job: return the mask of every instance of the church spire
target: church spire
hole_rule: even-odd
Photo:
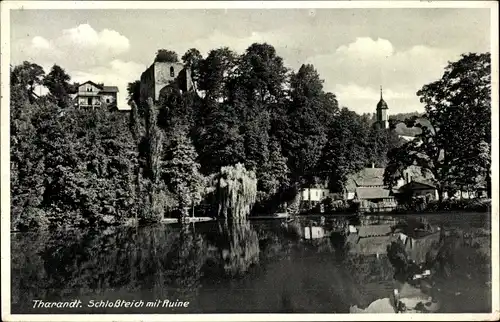
[[[383,99],[383,89],[381,84],[380,87],[380,100],[377,105],[376,114],[377,122],[381,128],[383,128],[387,129],[389,126],[388,118],[388,114],[387,112],[388,108],[387,104]]]

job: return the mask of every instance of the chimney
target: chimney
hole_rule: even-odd
[[[371,166],[371,168],[375,168],[375,165],[372,161]]]

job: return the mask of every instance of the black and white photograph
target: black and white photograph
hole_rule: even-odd
[[[498,3],[494,1],[382,1],[264,2],[2,1],[1,6],[1,153],[2,321],[91,321],[426,320],[496,320],[500,319],[498,232]]]

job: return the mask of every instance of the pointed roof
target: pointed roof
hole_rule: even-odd
[[[383,99],[382,90],[382,86],[380,86],[380,100],[377,105],[377,109],[388,109],[388,105],[387,104]]]
[[[81,86],[89,83],[100,89],[102,89],[102,86],[101,85],[94,82],[90,80],[87,81],[79,84],[78,87],[80,87]]]

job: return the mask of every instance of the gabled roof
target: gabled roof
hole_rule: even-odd
[[[115,92],[119,92],[119,90],[117,86],[103,86],[100,92],[108,92],[112,93]]]
[[[100,89],[101,89],[104,87],[100,85],[89,80],[85,82],[78,85],[79,88],[81,86],[89,83]]]
[[[106,86],[98,84],[92,81],[89,80],[85,82],[78,85],[78,87],[79,87],[86,84],[91,84],[96,87],[100,89],[100,92],[105,92],[110,93],[115,92],[119,92],[119,90],[117,86]]]
[[[349,176],[346,185],[346,189],[351,192],[355,191],[357,187],[368,187],[377,186],[384,187],[383,179],[383,175],[385,170],[384,168],[364,168],[358,172]]]
[[[388,189],[381,187],[357,187],[356,189],[356,193],[357,199],[362,200],[378,199],[389,198],[390,196],[391,191]]]
[[[389,225],[370,225],[368,226],[363,226],[359,227],[358,233],[359,237],[363,237],[382,236],[389,235],[392,231],[391,226]]]

